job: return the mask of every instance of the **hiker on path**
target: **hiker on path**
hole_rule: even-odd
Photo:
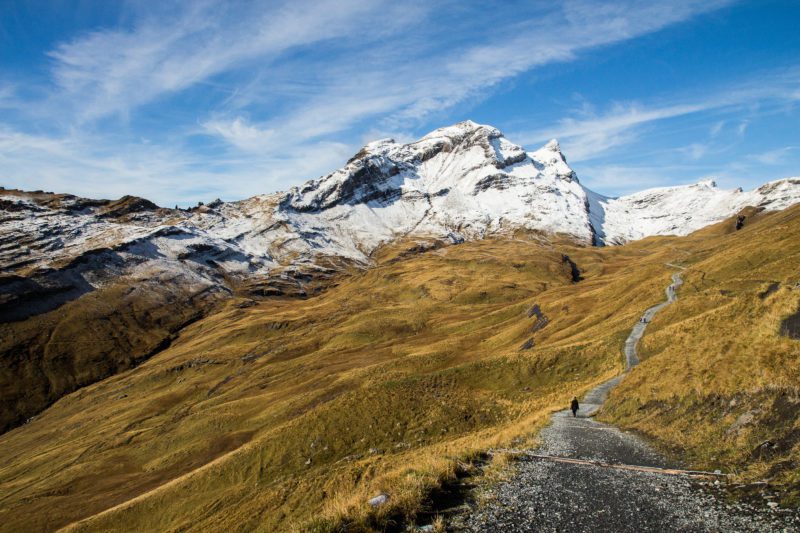
[[[573,414],[573,417],[577,417],[576,413],[579,408],[579,404],[577,398],[573,397],[570,408]]]

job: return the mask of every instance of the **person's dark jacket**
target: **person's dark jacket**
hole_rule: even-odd
[[[577,411],[579,408],[579,404],[577,400],[578,399],[573,399],[571,403],[571,407],[570,407],[572,411]]]

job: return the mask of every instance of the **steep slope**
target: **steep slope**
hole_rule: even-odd
[[[800,205],[779,213],[751,215],[740,231],[731,231],[733,221],[709,227],[686,238],[677,262],[685,267],[679,299],[654,320],[640,346],[641,363],[610,397],[604,418],[649,435],[667,449],[680,452],[684,459],[705,469],[736,468],[740,481],[765,480],[787,484],[794,488],[784,499],[800,504],[800,341],[784,326],[800,313]],[[757,492],[765,487],[742,488]]]
[[[532,230],[551,239],[560,236],[581,244],[621,243],[657,234],[684,234],[732,215],[747,205],[778,210],[800,200],[800,179],[776,181],[749,193],[720,191],[708,183],[648,191],[612,200],[582,187],[555,140],[531,153],[508,141],[497,129],[468,121],[434,131],[415,142],[403,145],[387,139],[368,144],[341,169],[291,190],[229,203],[218,201],[187,210],[159,208],[146,200],[129,196],[116,201],[84,199],[62,194],[0,190],[0,383],[0,432],[22,422],[65,393],[138,363],[165,345],[176,331],[234,293],[251,296],[311,296],[342,272],[374,265],[374,255],[381,246],[406,238],[454,243]],[[106,339],[102,345],[91,341],[94,335]],[[75,326],[91,322],[89,329]]]
[[[741,231],[734,231],[735,218],[687,237],[655,237],[616,247],[578,247],[566,240],[550,243],[533,234],[427,247],[408,239],[374,252],[375,267],[344,279],[324,293],[305,300],[271,299],[258,303],[237,299],[185,329],[170,347],[135,368],[66,396],[31,422],[0,436],[5,461],[0,466],[0,529],[37,531],[73,523],[77,531],[194,529],[285,530],[294,526],[332,530],[347,522],[382,530],[389,519],[413,518],[428,491],[456,471],[460,462],[491,446],[519,443],[576,395],[620,371],[624,340],[643,311],[661,300],[675,262],[688,265],[678,301],[657,316],[640,345],[643,362],[620,387],[631,395],[614,394],[610,414],[632,426],[659,417],[671,427],[683,422],[669,413],[687,413],[686,423],[702,421],[724,429],[762,397],[792,407],[797,396],[798,341],[781,334],[781,324],[797,311],[794,248],[800,226],[800,206],[783,212],[752,215]],[[797,410],[780,410],[774,421],[767,410],[742,422],[744,443],[776,428],[780,444],[798,423]],[[760,476],[759,457],[722,453],[711,466],[727,468],[747,466]],[[662,440],[692,449],[717,446],[718,432],[698,433],[689,440]],[[733,408],[727,396],[718,404],[702,394],[740,388]],[[797,445],[770,457],[771,464],[797,460]],[[388,505],[374,509],[365,502],[378,493],[389,494]],[[684,406],[697,404],[719,406],[699,418]],[[579,267],[582,280],[576,283],[566,254]],[[791,482],[779,467],[772,480]],[[785,262],[778,251],[789,244]],[[735,362],[737,371],[721,372]],[[714,416],[724,407],[722,423]]]
[[[68,392],[133,366],[168,344],[173,334],[232,293],[224,281],[231,276],[214,264],[215,260],[231,269],[239,257],[221,239],[201,238],[173,224],[188,216],[183,212],[159,209],[145,200],[129,197],[114,202],[83,199],[68,195],[2,191],[0,218],[0,373],[0,431],[16,426]]]

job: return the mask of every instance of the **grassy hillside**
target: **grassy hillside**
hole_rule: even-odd
[[[797,504],[800,482],[800,339],[784,324],[800,310],[800,205],[784,212],[752,217],[740,232],[730,232],[730,222],[706,229],[682,241],[685,286],[680,291],[680,299],[657,316],[639,347],[644,360],[613,394],[602,418],[651,436],[688,463],[703,468],[733,470],[742,482],[764,479],[789,486],[785,502]]]
[[[168,345],[173,335],[185,325],[199,318],[225,295],[221,291],[183,288],[172,279],[144,279],[112,284],[83,295],[53,310],[17,320],[0,321],[0,433],[23,423],[65,394],[131,367]],[[9,306],[23,309],[30,306],[27,302],[12,301]],[[46,297],[34,294],[31,298],[41,300]]]
[[[187,327],[169,348],[135,368],[69,394],[31,422],[0,437],[0,529],[34,531],[66,526],[79,531],[142,530],[331,530],[342,524],[379,529],[394,518],[413,519],[429,490],[456,473],[461,464],[489,447],[531,440],[552,411],[563,408],[571,397],[621,371],[623,341],[643,310],[661,300],[675,261],[689,266],[679,302],[659,314],[642,345],[646,361],[624,383],[605,416],[654,435],[662,442],[697,449],[709,435],[678,443],[669,405],[690,405],[694,383],[705,391],[745,389],[752,382],[714,370],[727,339],[690,340],[692,330],[704,338],[717,309],[751,332],[745,341],[758,352],[744,368],[761,374],[761,390],[789,390],[797,380],[797,341],[779,335],[775,325],[797,309],[790,259],[781,264],[780,232],[795,232],[786,249],[797,249],[800,211],[796,210],[753,221],[736,234],[726,224],[688,238],[653,238],[617,248],[582,248],[529,235],[429,249],[404,242],[376,253],[377,267],[339,279],[338,285],[311,299],[232,300],[222,310]],[[750,261],[769,256],[786,271],[779,288],[762,299],[757,294],[770,286],[753,279],[778,279],[759,270],[726,284],[723,272],[742,272],[713,259],[748,245]],[[692,358],[669,344],[676,338],[685,345],[705,347]],[[388,504],[373,510],[366,501],[379,493],[389,494]],[[573,282],[572,261],[580,269],[582,280]],[[768,246],[754,238],[758,230],[769,236]],[[719,455],[720,465],[739,456]],[[532,311],[536,304],[546,320]]]

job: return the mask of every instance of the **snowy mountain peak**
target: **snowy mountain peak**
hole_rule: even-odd
[[[559,143],[557,139],[554,138],[547,142],[542,148],[543,150],[547,150],[561,153],[561,148]]]
[[[577,183],[578,179],[576,173],[570,168],[562,151],[559,143],[556,139],[552,139],[541,148],[529,154],[532,159],[545,167],[549,167],[554,174],[560,179],[571,182],[573,181]]]
[[[281,203],[284,208],[302,212],[323,211],[343,203],[354,204],[367,204],[371,202],[388,202],[407,194],[438,194],[446,190],[459,190],[470,194],[497,186],[504,187],[509,180],[506,169],[518,164],[526,164],[538,172],[548,171],[551,161],[558,166],[549,174],[570,178],[575,176],[559,152],[546,152],[535,162],[530,159],[523,148],[508,141],[498,129],[468,121],[435,130],[415,142],[400,145],[390,138],[369,143],[350,159],[344,167],[319,179],[291,189]]]
[[[74,260],[86,256],[90,267],[104,274],[82,275],[92,285],[112,276],[106,265],[119,263],[118,271],[153,277],[151,272],[171,272],[197,283],[217,286],[225,280],[263,275],[281,276],[302,290],[303,271],[331,272],[331,265],[348,263],[369,264],[372,253],[381,245],[403,238],[436,238],[456,242],[512,233],[520,229],[567,236],[586,244],[618,244],[652,235],[683,235],[736,214],[747,205],[776,210],[800,202],[800,177],[774,181],[750,192],[718,189],[711,179],[696,184],[652,189],[612,200],[583,187],[555,139],[531,152],[507,140],[497,128],[467,121],[433,131],[414,142],[402,144],[387,138],[367,143],[342,168],[281,193],[262,195],[237,202],[216,202],[191,210],[163,210],[134,197],[113,202],[81,199],[60,195],[0,191],[0,237],[20,245],[0,249],[0,268],[13,273],[32,268],[79,264]]]
[[[384,151],[389,147],[398,143],[392,138],[385,138],[369,142],[351,160],[357,157],[363,152],[374,154]]]
[[[450,126],[439,128],[423,136],[418,142],[420,142],[431,139],[442,138],[448,138],[457,141],[473,135],[477,135],[489,137],[501,137],[502,133],[498,129],[488,125],[482,125],[470,120],[466,120]]]

